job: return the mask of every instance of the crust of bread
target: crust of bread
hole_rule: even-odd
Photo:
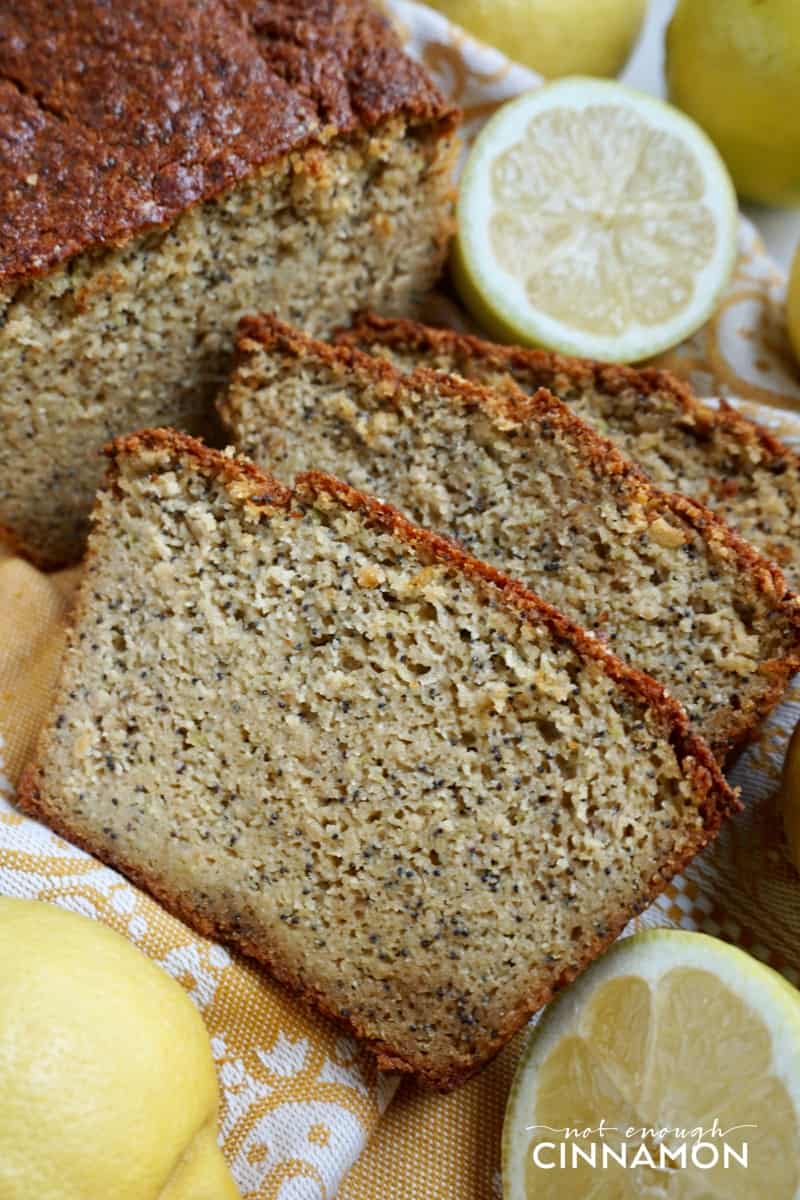
[[[757,709],[744,714],[730,711],[730,717],[712,749],[722,761],[736,755],[754,736],[762,719],[776,706],[792,674],[800,669],[800,600],[790,592],[780,568],[757,551],[712,510],[691,498],[658,490],[641,469],[612,443],[583,422],[566,404],[544,387],[530,396],[515,385],[502,393],[466,380],[421,367],[405,378],[388,360],[364,353],[347,340],[330,346],[266,314],[241,318],[237,331],[235,369],[248,361],[253,352],[278,347],[300,357],[308,352],[338,371],[357,370],[384,384],[387,396],[406,384],[435,385],[438,393],[454,403],[481,408],[496,420],[545,422],[566,434],[578,446],[591,471],[614,481],[652,517],[673,515],[687,522],[702,539],[732,561],[760,595],[769,597],[794,632],[793,646],[785,655],[761,664],[761,672],[772,681]],[[569,366],[576,361],[578,370],[602,372],[604,382],[615,380],[621,389],[643,375],[647,388],[661,388],[665,377],[677,396],[692,402],[691,393],[669,375],[653,370],[638,372],[632,368],[550,357]],[[387,320],[368,318],[373,326],[398,331],[398,340],[404,335],[451,341],[461,336],[447,331],[430,330],[413,322]],[[224,392],[216,407],[224,425],[230,429],[233,413]],[[521,354],[546,354],[542,351],[510,351]]]
[[[373,313],[362,313],[357,316],[351,326],[337,331],[333,338],[336,345],[357,347],[362,341],[377,341],[386,346],[418,347],[426,351],[462,349],[466,355],[475,355],[499,371],[538,369],[564,375],[578,387],[596,386],[613,395],[631,388],[645,395],[659,392],[672,398],[680,428],[702,442],[719,430],[731,434],[743,447],[755,446],[774,469],[785,463],[800,472],[800,456],[763,426],[741,414],[722,398],[718,411],[698,400],[690,386],[662,368],[637,368],[621,364],[610,364],[584,358],[566,356],[545,350],[502,345],[448,329],[429,326],[404,318],[385,318]]]
[[[250,463],[233,459],[173,430],[149,430],[115,441],[105,451],[112,458],[106,485],[114,490],[117,461],[123,456],[153,449],[190,462],[195,469],[235,486],[235,499],[251,512],[256,508],[267,514],[279,507],[289,512],[298,498],[327,495],[340,505],[363,514],[370,523],[473,580],[492,586],[500,603],[548,629],[553,638],[568,642],[583,659],[596,662],[621,690],[649,708],[666,729],[678,759],[691,782],[704,825],[643,887],[634,909],[640,912],[717,832],[723,820],[739,806],[708,746],[693,733],[684,710],[657,682],[623,664],[595,638],[504,573],[469,557],[452,541],[416,527],[391,506],[371,499],[329,476],[314,472],[301,476],[292,491]],[[594,936],[578,959],[510,1011],[497,1037],[479,1058],[440,1064],[400,1053],[395,1047],[368,1036],[356,1021],[339,1013],[318,990],[309,987],[282,966],[269,944],[251,941],[218,915],[188,905],[161,880],[151,878],[140,864],[111,854],[51,815],[36,761],[24,773],[16,796],[21,810],[51,825],[56,832],[91,854],[110,862],[134,883],[149,891],[170,911],[202,935],[227,941],[268,969],[273,976],[303,999],[306,1004],[336,1021],[361,1040],[376,1059],[378,1068],[414,1074],[426,1085],[440,1091],[450,1091],[480,1070],[535,1011],[568,983],[614,940],[635,912],[630,910],[609,916],[607,937]],[[69,622],[74,630],[89,603],[82,593]],[[48,736],[46,726],[40,735],[36,758],[41,758]]]
[[[102,21],[91,7],[68,0],[54,6],[45,0],[28,0],[0,11],[0,89],[3,101],[3,133],[12,147],[24,144],[25,152],[9,152],[0,164],[4,209],[0,232],[0,283],[11,287],[44,274],[77,253],[104,246],[118,246],[144,230],[168,227],[183,211],[215,197],[284,156],[362,129],[372,130],[390,116],[401,115],[439,138],[450,134],[458,122],[458,111],[445,101],[422,66],[405,54],[389,19],[369,0],[297,0],[267,4],[144,0],[104,6]]]
[[[659,391],[671,395],[681,419],[681,426],[701,440],[710,436],[716,428],[731,431],[743,444],[758,445],[766,457],[774,461],[789,461],[800,469],[800,456],[761,425],[743,416],[722,399],[719,411],[701,403],[689,386],[669,371],[659,368],[637,368],[621,364],[610,364],[584,358],[567,356],[545,350],[503,345],[486,341],[478,337],[401,318],[384,318],[372,312],[357,315],[351,327],[336,331],[336,344],[357,346],[362,339],[377,340],[387,346],[416,346],[426,350],[462,348],[465,352],[478,355],[497,370],[522,369],[543,369],[563,375],[579,386],[598,385],[610,394],[617,394],[631,387],[646,395]]]

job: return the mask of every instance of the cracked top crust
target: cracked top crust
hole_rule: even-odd
[[[402,114],[414,121],[454,124],[454,116],[421,67],[405,56],[387,22],[366,0],[125,0],[62,0],[6,0],[0,14],[0,283],[7,286],[44,273],[90,245],[118,244],[149,227],[166,225],[190,205],[210,198],[286,152]]]

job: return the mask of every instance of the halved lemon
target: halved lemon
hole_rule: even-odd
[[[465,302],[485,329],[499,337],[610,361],[636,361],[658,353],[683,340],[708,320],[731,273],[736,255],[738,214],[733,184],[717,151],[698,125],[670,106],[617,83],[572,77],[521,96],[500,109],[482,130],[468,159],[461,185],[453,274]]]
[[[503,1167],[505,1200],[754,1200],[796,1200],[800,1193],[800,997],[779,975],[742,951],[702,934],[657,930],[620,941],[555,1002],[530,1037],[512,1085],[504,1128]]]

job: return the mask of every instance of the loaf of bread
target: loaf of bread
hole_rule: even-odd
[[[436,1087],[451,1087],[483,1064],[537,1007],[574,976],[711,836],[734,801],[708,748],[691,733],[685,714],[653,681],[627,668],[584,632],[511,580],[337,481],[314,473],[301,479],[293,493],[254,468],[169,431],[154,431],[116,443],[108,486],[99,494],[86,571],[54,706],[20,793],[21,807],[124,871],[202,932],[228,939],[363,1039],[378,1055],[381,1066],[414,1072]]]
[[[586,422],[617,445],[630,458],[640,464],[657,487],[689,496],[712,508],[759,551],[779,564],[792,590],[800,590],[800,457],[765,429],[724,404],[717,411],[698,401],[689,387],[665,371],[604,364],[546,352],[508,347],[403,320],[398,321],[367,315],[339,336],[341,341],[388,357],[404,370],[427,365],[504,391],[514,384],[530,395],[542,387],[550,389]]]
[[[360,489],[390,501],[421,524],[455,536],[467,551],[519,578],[570,617],[607,640],[621,658],[664,683],[685,706],[692,721],[721,758],[743,743],[778,699],[800,654],[800,603],[787,593],[781,573],[696,502],[656,491],[639,470],[546,390],[527,398],[517,389],[505,395],[426,369],[404,377],[386,361],[345,346],[332,347],[265,317],[242,319],[239,332],[237,365],[218,407],[237,447],[286,481],[309,466],[334,473]]]
[[[208,433],[209,407],[226,367],[237,315],[265,305],[313,329],[327,329],[367,303],[389,313],[409,313],[439,272],[451,226],[453,116],[421,68],[403,54],[386,20],[368,0],[127,0],[123,2],[20,0],[0,9],[0,521],[23,552],[49,567],[81,555],[91,501],[102,471],[100,447],[111,436],[158,422]]]

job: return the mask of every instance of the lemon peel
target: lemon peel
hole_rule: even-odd
[[[453,266],[456,285],[480,324],[499,339],[538,345],[608,361],[634,361],[657,354],[692,334],[710,315],[732,271],[736,255],[738,219],[734,189],[718,153],[702,131],[671,106],[616,83],[574,77],[521,96],[500,109],[485,126],[471,151],[462,180]]]

